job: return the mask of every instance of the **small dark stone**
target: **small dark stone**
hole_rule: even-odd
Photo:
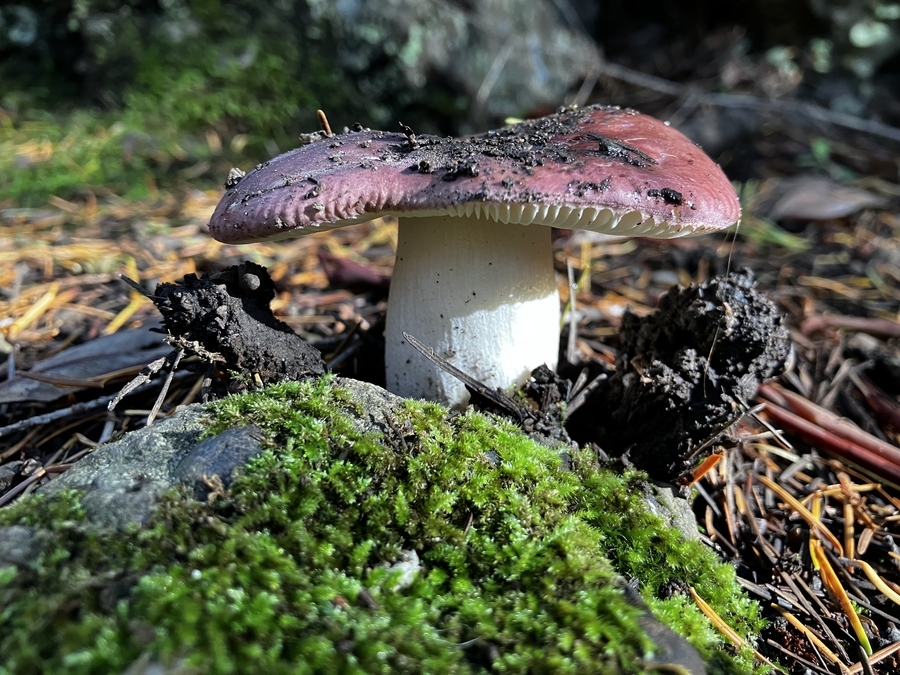
[[[236,469],[245,465],[247,461],[262,452],[257,429],[250,427],[236,427],[227,430],[218,435],[204,440],[191,448],[179,462],[173,472],[174,477],[181,482],[193,488],[195,498],[201,501],[206,501],[213,490],[214,483],[210,478],[217,476],[225,489],[230,488]]]
[[[230,189],[236,186],[246,174],[245,172],[238,168],[232,168],[227,175],[224,187],[227,189]]]
[[[252,292],[257,290],[262,286],[262,282],[258,275],[250,273],[246,273],[241,276],[242,289]],[[225,316],[227,316],[226,312]]]
[[[682,194],[671,188],[666,187],[658,190],[654,189],[647,190],[647,195],[651,197],[663,199],[667,204],[676,205],[681,205],[684,201]]]

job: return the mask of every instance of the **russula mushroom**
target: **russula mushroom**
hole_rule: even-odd
[[[330,134],[262,164],[245,176],[230,175],[226,193],[211,218],[210,231],[219,241],[237,243],[297,236],[390,215],[399,217],[398,247],[389,300],[386,334],[387,389],[401,395],[461,404],[469,398],[462,384],[430,363],[404,341],[403,332],[416,336],[439,355],[491,387],[506,387],[523,381],[542,362],[554,368],[558,354],[559,303],[553,267],[549,227],[584,229],[620,236],[677,237],[724,229],[737,221],[741,212],[734,190],[720,168],[685,136],[658,120],[631,110],[596,106],[579,109],[563,109],[553,115],[461,139],[415,136],[407,126],[401,134],[355,128],[342,134]]]

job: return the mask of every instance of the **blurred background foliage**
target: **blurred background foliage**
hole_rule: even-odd
[[[205,188],[219,183],[231,162],[246,166],[297,145],[299,133],[316,129],[315,110],[323,107],[337,130],[358,121],[371,127],[394,128],[402,121],[421,133],[457,134],[501,124],[504,117],[546,113],[565,101],[630,103],[598,81],[598,65],[604,58],[639,71],[717,91],[746,91],[769,97],[803,97],[840,112],[878,117],[897,126],[900,119],[896,93],[900,88],[900,3],[883,0],[693,0],[677,3],[653,0],[276,0],[266,3],[242,0],[23,0],[0,6],[0,206],[34,206],[54,195],[68,200],[89,192],[133,196],[188,183]]]

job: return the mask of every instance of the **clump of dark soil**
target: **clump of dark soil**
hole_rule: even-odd
[[[572,418],[570,431],[577,440],[598,442],[608,454],[646,471],[653,478],[672,481],[685,474],[698,461],[700,451],[736,420],[754,399],[759,382],[781,373],[790,350],[790,337],[774,304],[758,291],[751,272],[746,270],[726,277],[718,277],[699,285],[668,291],[653,314],[643,318],[628,312],[619,331],[620,346],[614,375]]]
[[[274,285],[266,269],[252,262],[246,262],[200,277],[189,273],[180,283],[160,283],[152,299],[163,316],[170,344],[217,366],[220,371],[220,381],[233,391],[247,385],[251,379],[262,385],[288,380],[300,380],[324,374],[326,367],[320,352],[300,337],[285,323],[275,318],[269,306],[275,294]]]

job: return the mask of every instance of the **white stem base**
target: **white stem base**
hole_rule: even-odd
[[[558,355],[560,308],[554,271],[549,227],[512,225],[484,219],[452,217],[401,218],[398,237],[398,251],[392,279],[385,334],[387,389],[400,396],[433,400],[457,407],[464,406],[470,396],[462,383],[424,358],[401,335],[405,331],[433,349],[435,353],[488,386],[504,388],[523,383],[533,369],[544,363],[555,370]]]

